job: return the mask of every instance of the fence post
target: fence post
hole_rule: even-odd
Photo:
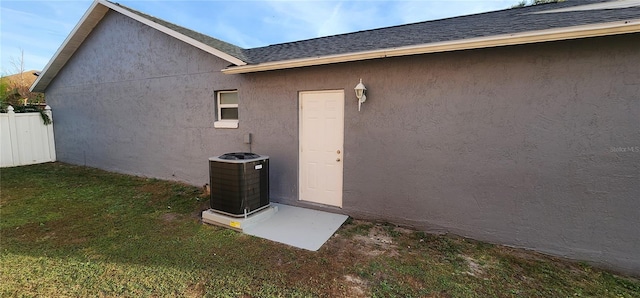
[[[47,131],[48,143],[49,153],[51,161],[56,161],[56,155],[55,144],[53,126],[52,110],[50,106],[46,104],[45,108],[45,112],[51,121],[51,122],[47,127]]]
[[[18,141],[17,128],[14,109],[10,104],[7,109],[8,113],[8,121],[11,149],[12,157],[12,161],[11,166],[15,166],[21,164],[20,156],[18,146]]]

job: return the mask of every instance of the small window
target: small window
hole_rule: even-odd
[[[217,108],[217,120],[214,124],[214,127],[219,128],[238,128],[238,91],[217,91],[217,100],[216,104]]]

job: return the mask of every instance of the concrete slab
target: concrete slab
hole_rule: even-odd
[[[230,216],[223,214],[217,213],[210,209],[202,212],[202,221],[206,223],[220,226],[233,229],[239,231],[244,232],[247,227],[258,224],[267,220],[277,213],[278,209],[276,206],[270,205],[270,206],[262,210],[256,212],[246,217],[239,218]]]
[[[271,203],[274,208],[277,208],[277,212],[268,219],[244,229],[242,232],[258,237],[282,243],[296,247],[312,251],[317,251],[335,232],[346,220],[348,216],[286,205]]]

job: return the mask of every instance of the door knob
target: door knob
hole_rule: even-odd
[[[338,162],[342,159],[339,158],[337,158],[336,161]]]
[[[337,150],[337,154],[340,154],[342,152],[339,150]]]

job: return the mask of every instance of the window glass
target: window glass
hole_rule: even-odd
[[[237,92],[223,92],[225,93],[220,93],[220,104],[224,104],[222,105],[229,104],[238,104],[238,96]]]
[[[221,115],[220,119],[223,120],[237,120],[238,118],[238,108],[221,108]]]

